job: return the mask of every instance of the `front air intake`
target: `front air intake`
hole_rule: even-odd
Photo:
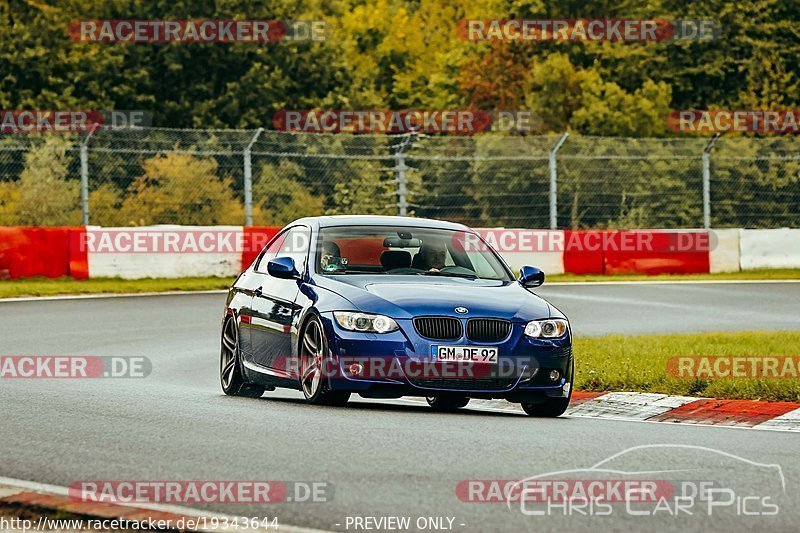
[[[467,320],[467,338],[472,341],[485,343],[492,342],[498,342],[507,338],[511,331],[511,322],[507,320],[487,318],[476,318]]]
[[[428,339],[446,341],[458,340],[462,335],[462,325],[459,319],[451,317],[418,317],[413,320],[414,327],[419,335]]]

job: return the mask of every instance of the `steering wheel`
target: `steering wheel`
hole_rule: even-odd
[[[386,274],[414,274],[422,271],[421,270],[409,267],[401,267],[385,271]]]
[[[443,273],[448,273],[470,275],[477,275],[474,271],[464,267],[458,266],[446,266],[438,270]]]

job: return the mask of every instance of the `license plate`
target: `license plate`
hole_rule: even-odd
[[[433,360],[441,362],[471,362],[478,363],[497,364],[498,360],[498,347],[460,346],[432,346],[432,352]]]

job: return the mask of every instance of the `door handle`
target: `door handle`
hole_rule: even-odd
[[[260,297],[263,295],[262,288],[263,287],[259,287],[254,290],[254,294],[256,297]]]

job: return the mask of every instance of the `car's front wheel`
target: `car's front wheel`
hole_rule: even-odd
[[[571,398],[572,391],[574,387],[574,359],[569,372],[569,393],[567,397],[552,398],[548,398],[543,401],[535,403],[522,403],[521,405],[526,414],[535,417],[557,417],[563,414],[568,408]]]
[[[329,381],[326,375],[326,369],[331,368],[333,363],[330,358],[328,346],[323,330],[322,324],[317,316],[312,316],[306,323],[301,334],[299,351],[300,357],[300,382],[302,391],[308,403],[320,405],[345,405],[350,397],[350,392],[333,391],[329,390]]]
[[[557,417],[564,413],[568,407],[570,398],[550,398],[540,403],[522,403],[521,405],[523,409],[528,415],[536,417]]]
[[[228,317],[223,326],[221,344],[220,367],[220,380],[223,391],[226,395],[256,398],[261,397],[265,391],[264,387],[251,384],[245,380],[241,367],[239,343],[239,330],[236,321],[233,317]]]
[[[468,404],[470,400],[468,397],[454,396],[434,396],[425,398],[429,406],[438,411],[453,411],[464,407]]]

